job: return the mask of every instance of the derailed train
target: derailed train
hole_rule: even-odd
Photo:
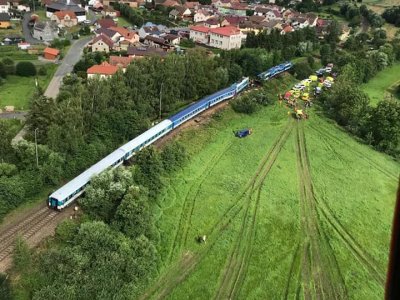
[[[48,199],[48,203],[49,207],[59,210],[61,210],[71,203],[83,193],[91,178],[109,168],[116,168],[124,162],[129,159],[138,151],[154,142],[183,123],[189,120],[200,113],[221,102],[229,99],[242,92],[245,88],[249,86],[250,81],[247,77],[228,87],[204,98],[186,108],[178,113],[154,126],[108,155],[85,171],[51,194]],[[288,62],[275,67],[279,67],[282,73],[287,70]],[[278,74],[275,69],[273,77]],[[268,80],[271,76],[263,80]]]

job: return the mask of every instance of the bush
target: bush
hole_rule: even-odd
[[[4,64],[4,68],[7,75],[11,75],[15,74],[15,66],[14,62],[11,58],[7,57],[3,59],[2,62]]]
[[[47,75],[47,71],[46,67],[42,66],[40,66],[38,70],[38,75],[43,76]]]
[[[250,114],[254,113],[257,109],[258,105],[254,98],[247,96],[242,96],[231,101],[232,108],[233,108],[235,112],[242,113]]]
[[[19,62],[16,66],[16,75],[21,76],[27,77],[34,76],[37,74],[36,68],[34,64],[30,62]]]

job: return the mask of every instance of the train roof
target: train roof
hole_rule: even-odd
[[[118,149],[113,152],[101,160],[79,175],[50,195],[50,197],[58,200],[62,200],[66,198],[84,185],[87,184],[92,177],[100,173],[109,167],[125,155],[125,152],[119,149]]]
[[[202,106],[212,99],[220,96],[232,90],[236,90],[236,84],[234,84],[229,87],[219,91],[215,93],[205,97],[193,104],[189,106],[185,109],[170,117],[169,119],[173,122],[174,122],[194,110]]]
[[[169,127],[172,123],[169,119],[163,121],[152,127],[132,140],[120,147],[119,149],[127,153],[139,146],[147,140],[163,130]]]

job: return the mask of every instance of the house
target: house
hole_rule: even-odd
[[[270,21],[261,23],[262,26],[270,33],[272,30],[277,29],[281,31],[283,29],[282,24],[280,21],[276,20],[272,20]]]
[[[118,2],[118,3],[127,5],[132,8],[138,8],[141,1],[131,0],[103,0],[103,5],[108,7],[112,7],[113,4]]]
[[[248,18],[249,21],[255,24],[259,24],[266,21],[269,21],[266,16],[253,15]]]
[[[311,13],[307,13],[309,14],[306,14],[306,16],[308,20],[308,26],[311,27],[315,27],[317,25],[318,17],[318,16]]]
[[[222,23],[220,24],[223,26],[234,26],[238,27],[240,23],[247,19],[246,18],[246,17],[239,16],[233,15],[235,16],[226,16]]]
[[[183,6],[191,10],[197,10],[199,8],[200,4],[200,3],[196,1],[197,2],[186,1]]]
[[[140,59],[145,57],[158,56],[163,57],[167,55],[168,53],[165,51],[159,48],[143,47],[131,47],[133,46],[129,47],[127,53],[129,56],[130,57],[134,59]]]
[[[309,26],[308,19],[303,17],[298,17],[294,18],[292,23],[291,26],[296,29],[299,28],[304,28]]]
[[[183,6],[176,6],[169,14],[169,18],[174,19],[174,20],[181,19],[181,20],[186,19],[186,20],[191,18],[192,14],[191,10]]]
[[[190,29],[190,38],[196,42],[205,44],[213,47],[222,49],[227,50],[233,49],[240,48],[243,36],[241,32],[237,27],[231,26],[222,27],[214,28],[210,28],[203,26],[192,26]]]
[[[9,13],[0,13],[0,28],[9,28],[11,26],[10,17],[8,14]]]
[[[191,27],[190,28],[190,39],[197,43],[208,44],[209,42],[209,32],[210,28],[203,26],[193,26]]]
[[[48,21],[42,22],[38,21],[40,22],[36,22],[33,28],[33,34],[32,36],[36,39],[43,41],[51,41],[56,38],[58,38],[59,29],[56,23],[52,21]]]
[[[110,56],[109,60],[109,64],[113,66],[117,66],[117,67],[122,69],[124,71],[132,61],[133,59],[133,57],[112,56]]]
[[[103,35],[107,36],[109,38],[115,43],[119,42],[121,39],[122,35],[117,32],[118,31],[111,30],[112,27],[108,28],[102,28],[95,30],[96,36]]]
[[[167,32],[168,28],[166,26],[162,25],[156,25],[149,22],[148,22],[140,28],[138,32],[140,39],[143,39],[148,35],[158,36],[163,34]]]
[[[98,29],[99,28],[108,28],[114,26],[114,27],[118,25],[110,18],[102,18],[104,19],[100,19],[96,21]]]
[[[166,7],[173,7],[180,6],[180,3],[178,1],[172,0],[167,0],[163,1],[163,0],[160,1],[156,0],[155,3],[157,5],[163,6]]]
[[[221,26],[220,23],[220,19],[219,21],[218,17],[213,17],[208,19],[204,22],[204,26],[210,28],[216,28]]]
[[[123,27],[117,26],[111,26],[113,27],[109,27],[108,29],[117,33],[122,37],[123,37],[123,40],[133,44],[139,42],[139,35],[134,31],[129,30]]]
[[[21,0],[12,0],[8,3],[10,3],[10,9],[14,9],[20,12],[28,12],[30,11],[30,7],[28,3],[27,2],[23,3],[21,3]]]
[[[116,10],[109,6],[106,7],[105,6],[101,12],[101,13],[103,16],[107,16],[113,18],[119,17],[120,16],[120,12]]]
[[[163,38],[159,37],[154,37],[156,36],[147,35],[144,40],[144,44],[155,48],[160,47],[164,48],[165,47],[169,47],[168,43],[166,43],[166,42]]]
[[[287,24],[284,26],[283,27],[280,33],[282,34],[280,35],[283,35],[294,31],[293,27]]]
[[[177,45],[179,44],[181,39],[180,36],[172,34],[167,34],[163,36],[164,39],[168,44],[173,45]]]
[[[99,65],[95,65],[91,67],[87,70],[87,75],[88,79],[96,78],[105,79],[106,79],[117,73],[118,69],[119,69],[118,66],[111,65],[107,62],[103,62],[103,63]]]
[[[74,12],[72,11],[57,11],[51,16],[51,20],[57,22],[55,23],[60,24],[66,27],[72,27],[77,25],[78,24],[78,20]]]
[[[207,20],[210,16],[209,12],[205,10],[199,9],[201,10],[197,10],[197,12],[193,15],[193,19],[194,23],[203,22]]]
[[[22,42],[18,43],[18,48],[21,50],[26,50],[30,48],[31,44],[27,42]]]
[[[265,15],[268,21],[269,20],[282,20],[283,18],[282,19],[282,14],[277,10],[269,10]]]
[[[228,27],[223,27],[211,29],[210,30],[209,44],[210,46],[226,50],[237,49],[241,47],[242,38],[242,34],[240,30],[236,27],[230,26],[226,26]]]
[[[112,40],[107,36],[103,34],[100,34],[92,40],[91,44],[91,48],[92,52],[105,52],[107,53],[111,51],[109,50],[112,50],[114,46],[114,41]]]
[[[47,5],[46,8],[46,17],[51,18],[54,13],[60,11],[70,11],[74,12],[78,20],[78,22],[82,22],[86,20],[86,10],[79,5],[75,3],[71,0],[58,0],[58,2],[54,2]]]
[[[8,0],[0,0],[0,14],[4,13],[8,13],[10,8],[10,6]]]
[[[54,48],[50,48],[48,47],[43,50],[43,57],[46,59],[51,60],[55,60],[59,54],[59,50]]]

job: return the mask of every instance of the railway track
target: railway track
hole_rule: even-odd
[[[212,249],[222,234],[233,220],[243,209],[247,207],[245,204],[249,194],[253,194],[257,189],[261,189],[264,180],[276,159],[277,156],[293,128],[294,121],[290,120],[274,142],[260,163],[255,173],[249,180],[244,189],[216,223],[212,225],[210,230],[207,234],[207,243],[201,251],[191,254],[184,255],[183,259],[172,266],[140,299],[163,299],[173,291],[196,267],[207,255]],[[242,278],[246,267],[244,263],[235,264],[236,276],[230,278],[229,282],[233,283],[230,287],[234,287],[234,292],[238,291],[239,283],[238,279]],[[255,217],[253,217],[254,222],[251,223],[255,226]],[[251,253],[247,251],[247,259]]]
[[[12,254],[17,236],[21,236],[22,238],[26,240],[30,238],[49,222],[58,216],[58,212],[51,210],[45,207],[37,211],[21,222],[16,225],[0,233],[0,262],[7,258]]]

